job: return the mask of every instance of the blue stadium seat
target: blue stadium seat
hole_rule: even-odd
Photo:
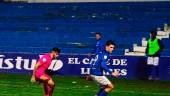
[[[124,49],[128,48],[132,48],[134,43],[141,44],[142,37],[148,38],[150,31],[159,27],[163,28],[162,24],[166,23],[170,24],[170,2],[142,2],[138,3],[134,2],[124,2],[118,3],[111,3],[58,3],[60,4],[55,3],[43,4],[39,3],[35,4],[19,3],[0,3],[0,52],[20,52],[41,53],[48,52],[51,47],[57,46],[63,49],[62,53],[73,54],[84,54],[89,53],[94,46],[95,42],[95,32],[101,32],[105,41],[111,39],[116,42],[117,48],[113,53],[113,55],[124,55]],[[166,48],[167,50],[170,49],[169,43],[169,39],[163,41],[163,43],[167,43]],[[167,56],[170,52],[167,51],[162,53]]]

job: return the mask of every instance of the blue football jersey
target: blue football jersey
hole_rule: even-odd
[[[95,58],[92,62],[91,60],[91,74],[101,76],[103,75],[103,71],[109,72],[109,74],[112,74],[112,71],[108,69],[110,68],[107,67],[108,58],[109,60],[109,53],[105,51],[104,52],[96,54]]]
[[[101,39],[100,39],[96,41],[96,43],[95,47],[92,51],[93,54],[96,54],[101,53],[104,49],[104,45]]]

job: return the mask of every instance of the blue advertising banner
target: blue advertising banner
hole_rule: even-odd
[[[148,74],[148,67],[146,64],[146,57],[126,56],[111,56],[109,61],[108,65],[112,70],[116,70],[120,72],[121,74],[120,78],[133,79],[146,79]],[[90,72],[90,61],[94,58],[89,57],[85,55],[61,55],[57,60],[53,60],[49,68],[50,69],[52,69],[56,74],[61,75],[75,75],[79,76],[89,74]],[[1,53],[0,56],[0,73],[17,73],[32,74],[32,71],[39,57],[41,57],[42,56],[38,54],[34,54],[14,53]],[[160,60],[160,64],[159,68],[160,78],[162,80],[170,80],[170,57],[161,57]],[[106,75],[108,74],[106,73],[105,73]]]

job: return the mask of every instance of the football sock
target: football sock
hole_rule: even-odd
[[[99,94],[98,96],[108,96],[106,91],[105,90],[104,88]]]

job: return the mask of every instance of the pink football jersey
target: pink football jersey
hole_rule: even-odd
[[[36,71],[37,75],[38,73],[39,75],[44,73],[47,68],[48,70],[48,68],[50,65],[52,61],[52,59],[50,55],[51,54],[46,54],[42,56],[38,61],[38,62],[40,65],[38,69]]]

